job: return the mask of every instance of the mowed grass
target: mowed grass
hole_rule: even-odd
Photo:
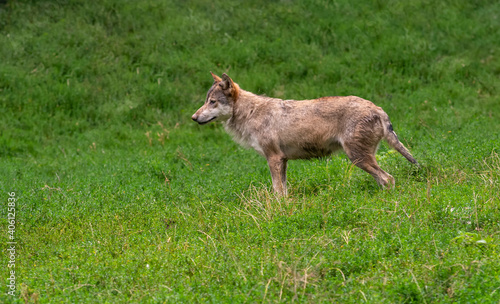
[[[17,296],[8,296],[6,284],[1,284],[0,300],[6,303],[149,303],[230,302],[447,303],[498,303],[500,299],[500,135],[500,21],[498,1],[222,1],[8,1],[0,6],[0,158],[1,244],[8,244],[7,205],[9,193],[16,193]],[[289,197],[280,199],[273,196],[267,164],[260,156],[235,144],[219,122],[199,127],[189,118],[202,103],[212,82],[209,72],[227,73],[244,89],[269,96],[298,99],[334,95],[358,95],[386,109],[399,136],[422,166],[417,169],[383,143],[377,157],[382,167],[396,178],[396,189],[387,192],[378,188],[372,177],[351,164],[342,153],[325,159],[289,162]],[[8,257],[5,249],[1,256],[3,278],[8,279]]]

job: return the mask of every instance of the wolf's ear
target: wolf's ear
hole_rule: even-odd
[[[211,74],[214,80],[214,83],[219,82],[223,81],[222,80],[221,78],[210,71]]]
[[[234,83],[230,77],[226,74],[224,72],[222,75],[222,81],[221,86],[223,90],[227,90],[232,88],[234,87]]]
[[[227,74],[223,73],[222,76],[222,82],[219,84],[224,91],[224,94],[232,97],[234,101],[239,100],[238,99],[240,92],[239,86],[235,83],[232,80]]]

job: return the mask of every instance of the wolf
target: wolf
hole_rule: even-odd
[[[274,192],[282,197],[287,195],[286,173],[288,160],[324,157],[338,150],[343,150],[353,164],[372,175],[382,188],[394,188],[395,181],[392,176],[380,168],[375,157],[380,141],[384,138],[389,145],[405,157],[410,163],[419,164],[404,145],[400,142],[386,113],[372,102],[356,96],[331,96],[308,100],[285,100],[257,95],[244,90],[225,73],[220,77],[211,72],[214,81],[206,96],[205,103],[192,115],[192,119],[200,125],[215,121],[222,121],[227,132],[231,134],[235,141],[248,148],[252,148],[266,158],[270,170]]]

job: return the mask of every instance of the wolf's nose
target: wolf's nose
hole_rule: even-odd
[[[197,122],[198,116],[195,114],[193,114],[191,118],[192,118],[193,121]]]

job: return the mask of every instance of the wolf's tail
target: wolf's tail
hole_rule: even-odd
[[[389,145],[400,153],[410,162],[418,166],[419,165],[417,161],[411,154],[408,150],[399,140],[396,134],[393,129],[391,122],[387,119],[386,127],[387,129],[386,131],[385,138]]]

